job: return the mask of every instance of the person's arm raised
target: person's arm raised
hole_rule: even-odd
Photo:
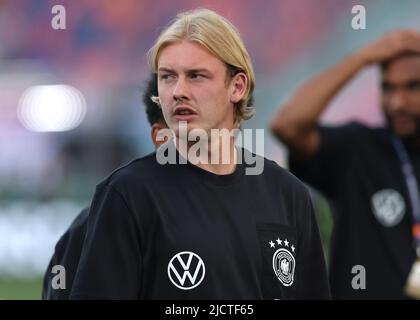
[[[318,121],[321,115],[332,99],[344,85],[345,85],[365,66],[369,64],[380,63],[389,59],[405,51],[411,51],[420,52],[420,33],[416,31],[406,30],[401,31],[397,31],[387,34],[378,40],[359,50],[344,59],[336,65],[316,75],[301,86],[289,100],[279,108],[279,110],[272,120],[270,126],[275,136],[282,141],[298,156],[304,158],[310,157],[316,153],[320,144],[320,135],[317,128]]]

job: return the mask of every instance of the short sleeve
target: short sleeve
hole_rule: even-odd
[[[75,299],[137,299],[139,294],[141,269],[140,238],[137,225],[132,212],[120,192],[111,186],[99,186],[92,201],[89,217],[86,236],[70,298]]]

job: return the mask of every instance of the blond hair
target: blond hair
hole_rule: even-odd
[[[247,77],[247,87],[244,96],[239,102],[235,103],[235,125],[239,127],[242,121],[250,119],[255,112],[255,108],[252,104],[252,96],[255,85],[255,77],[249,55],[238,31],[233,24],[223,17],[213,11],[206,9],[198,9],[184,12],[178,14],[175,19],[160,35],[153,46],[148,53],[148,60],[151,70],[156,74],[159,56],[162,49],[169,44],[181,41],[186,40],[198,43],[207,49],[218,58],[226,65],[230,78],[242,71]],[[153,101],[158,102],[158,97],[152,97]]]

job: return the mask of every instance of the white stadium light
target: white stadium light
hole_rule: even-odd
[[[30,87],[24,92],[19,101],[18,108],[18,117],[23,126],[29,130],[39,132],[53,132],[68,131],[73,129],[80,125],[84,118],[86,113],[86,102],[81,92],[75,88],[67,85],[42,85]]]

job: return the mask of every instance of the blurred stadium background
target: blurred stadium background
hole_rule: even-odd
[[[279,104],[304,80],[369,41],[389,30],[410,27],[420,29],[420,0],[358,0],[267,0],[261,1],[241,0],[211,1],[189,0],[158,1],[144,0],[81,0],[77,1],[17,0],[0,0],[0,299],[40,299],[43,274],[59,237],[82,208],[89,204],[97,183],[115,168],[135,157],[143,156],[153,150],[141,95],[149,73],[145,54],[160,31],[177,12],[198,7],[206,7],[215,10],[228,18],[239,28],[252,57],[257,77],[256,101],[257,113],[244,128],[266,128],[269,119]],[[378,92],[378,70],[372,67],[361,74],[339,95],[323,118],[325,122],[338,123],[355,119],[374,126],[382,122]],[[327,249],[331,222],[325,200],[315,195],[319,221],[324,242]],[[265,138],[265,155],[286,167],[284,147],[274,141],[267,130]],[[351,7],[359,3],[367,8],[367,29],[356,31],[351,28]],[[54,30],[51,26],[51,8],[58,3],[66,8],[66,30]]]

